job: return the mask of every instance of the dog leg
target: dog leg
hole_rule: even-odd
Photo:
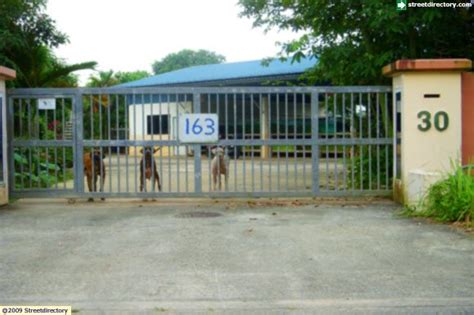
[[[162,189],[161,182],[161,178],[160,178],[158,173],[155,175],[157,175],[158,181],[158,189],[161,193]]]
[[[105,168],[104,166],[103,171],[101,178],[101,186],[100,191],[103,192],[104,188],[105,181],[106,177],[106,173]],[[102,198],[100,199],[104,201],[105,199],[106,198]]]
[[[87,178],[87,182],[89,191],[90,192],[94,191],[92,189],[92,174],[86,174]],[[90,202],[94,201],[94,199],[90,197],[89,199],[88,197],[88,201]]]
[[[147,181],[145,177],[143,181],[144,181],[142,188],[145,193],[147,192]],[[143,197],[143,201],[147,202],[148,200],[149,199],[145,197],[144,199]],[[153,183],[150,184],[153,185]]]
[[[140,184],[140,192],[143,192],[143,182],[144,180],[142,167],[140,167],[140,178],[139,176]]]

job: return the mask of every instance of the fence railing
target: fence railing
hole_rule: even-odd
[[[171,88],[98,88],[58,89],[14,89],[8,91],[10,186],[14,196],[83,196],[114,197],[187,196],[311,196],[334,195],[391,194],[394,137],[393,133],[394,113],[390,87],[350,87],[239,87],[205,88],[179,87]],[[179,116],[187,113],[214,113],[218,115],[219,141],[213,145],[181,143],[178,136]],[[227,176],[227,184],[215,188],[216,167]],[[224,161],[215,155],[217,147],[223,147]],[[150,149],[156,150],[151,158],[145,153]]]

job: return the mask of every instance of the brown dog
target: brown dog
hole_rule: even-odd
[[[221,190],[222,188],[222,184],[221,175],[225,176],[224,177],[225,183],[225,189],[227,192],[228,188],[229,164],[229,159],[226,153],[224,148],[220,147],[216,147],[211,150],[214,156],[211,162],[211,171],[214,191]]]
[[[97,180],[99,176],[101,177],[100,182],[100,192],[103,192],[105,177],[106,179],[106,171],[103,160],[105,158],[105,154],[98,149],[95,149],[94,151],[84,154],[84,171],[86,178],[87,176],[87,181],[89,192],[97,192]],[[93,198],[89,198],[88,201],[93,201]],[[105,200],[105,197],[100,199]]]
[[[155,149],[146,146],[145,150],[141,149],[140,151],[143,155],[140,164],[140,191],[143,192],[144,188],[146,191],[146,180],[152,180],[152,190],[154,190],[156,185],[158,186],[158,191],[161,191],[161,183],[159,175],[157,171],[156,163],[154,159],[153,154],[159,150],[159,148]]]

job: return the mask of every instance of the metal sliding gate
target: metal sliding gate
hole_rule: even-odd
[[[137,197],[222,196],[233,197],[246,196],[263,197],[377,195],[391,194],[393,172],[394,116],[391,87],[318,87],[144,88],[14,89],[8,91],[9,182],[11,194],[17,197]],[[179,116],[187,113],[214,113],[218,115],[219,142],[213,144],[192,144],[179,142]],[[146,180],[146,153],[150,150],[156,151],[151,159],[151,169],[156,168],[157,172],[151,172],[151,180]],[[227,186],[222,174],[222,188],[214,186],[214,173],[223,169],[227,174]],[[88,169],[97,171],[97,184],[89,189],[86,174]],[[225,153],[222,160],[213,156],[219,146]],[[152,185],[158,176],[161,185]],[[105,178],[101,184],[100,175]]]

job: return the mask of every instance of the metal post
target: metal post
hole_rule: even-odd
[[[201,169],[201,145],[197,144],[195,144],[194,146],[193,144],[194,156],[194,186],[195,193],[200,193],[202,192]],[[197,92],[193,93],[193,113],[200,113],[201,111],[201,99],[200,101],[201,94]]]
[[[14,176],[15,176],[14,172],[13,141],[13,137],[14,125],[13,127],[14,119],[13,102],[13,98],[9,97],[8,100],[7,117],[6,121],[7,125],[7,139],[8,139],[7,143],[8,147],[7,150],[9,159],[8,160],[9,167],[8,178],[8,185],[10,192],[14,189]],[[4,156],[4,162],[6,159]]]
[[[392,153],[393,164],[392,175],[392,184],[395,191],[395,185],[394,180],[399,178],[397,177],[398,175],[397,169],[399,168],[398,163],[397,151],[398,149],[398,136],[397,131],[398,117],[397,112],[398,108],[397,108],[399,104],[397,102],[397,93],[400,93],[400,98],[402,97],[401,93],[403,92],[399,91],[394,91],[392,95],[392,106],[393,124],[392,129],[393,127],[392,133],[393,131],[392,140],[393,138],[392,148],[393,146]],[[401,103],[401,99],[400,102],[400,106],[402,106]],[[387,168],[387,172],[388,174],[388,170]]]
[[[73,142],[74,168],[74,189],[76,193],[84,193],[84,164],[83,157],[84,153],[83,142],[84,139],[83,134],[83,106],[82,95],[79,89],[75,94],[72,100],[72,110],[74,127],[73,128]]]
[[[263,105],[261,101],[260,104],[261,108],[260,127],[261,139],[264,140],[268,140],[270,137],[270,130],[268,115],[269,117],[269,103],[268,96],[264,95],[265,96],[261,97],[263,100]],[[261,159],[266,159],[270,158],[271,153],[270,152],[270,146],[268,145],[263,145],[261,149],[262,150]]]
[[[319,140],[319,93],[315,92],[311,92],[311,124],[312,128],[311,135],[312,143],[311,141],[312,151],[312,188],[313,196],[317,196],[319,193],[319,158],[320,150],[318,142]]]

